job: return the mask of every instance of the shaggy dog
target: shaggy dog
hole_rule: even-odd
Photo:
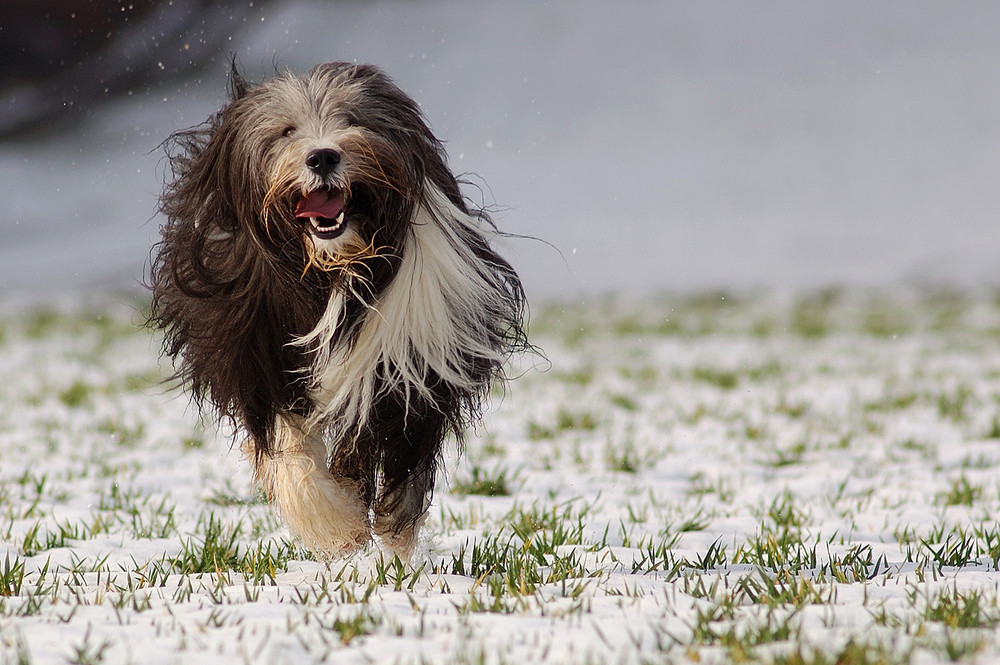
[[[390,550],[408,556],[428,509],[443,441],[477,421],[493,381],[504,379],[502,366],[511,354],[528,347],[523,329],[524,293],[514,269],[489,246],[497,232],[486,214],[465,201],[440,144],[427,126],[416,103],[374,66],[335,63],[319,65],[305,75],[281,75],[253,87],[233,69],[230,102],[203,126],[175,134],[165,143],[172,174],[160,201],[167,220],[152,260],[152,323],[165,333],[164,350],[200,408],[207,404],[244,431],[256,478],[291,530],[312,551],[327,557],[354,551],[369,542],[374,532]]]

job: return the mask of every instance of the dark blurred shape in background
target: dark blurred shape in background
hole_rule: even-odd
[[[69,125],[86,117],[103,102],[189,74],[217,59],[236,28],[244,24],[250,16],[259,15],[267,2],[219,3],[202,0],[174,0],[168,3],[154,0],[5,0],[0,5],[0,60],[3,64],[3,74],[0,78],[0,139],[32,135],[37,130]]]

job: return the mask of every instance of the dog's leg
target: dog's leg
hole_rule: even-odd
[[[375,520],[374,529],[384,545],[404,559],[411,555],[420,529],[426,520],[435,482],[438,455],[444,434],[444,416],[439,413],[421,416],[410,415],[408,419],[404,412],[401,416],[391,444],[383,446],[381,487],[374,508]]]
[[[329,471],[334,477],[355,483],[359,490],[359,496],[366,506],[371,506],[375,497],[375,484],[378,462],[375,445],[370,441],[364,438],[360,438],[349,446],[342,446],[335,449],[334,454],[330,462]]]
[[[383,479],[383,487],[375,507],[375,518],[374,529],[384,545],[404,560],[409,558],[417,542],[419,531],[425,522],[430,505],[435,473],[432,464],[424,464],[419,468],[414,470],[402,484],[391,485],[387,484],[387,479]]]
[[[320,435],[304,431],[301,419],[290,416],[278,416],[273,456],[259,456],[255,465],[256,476],[270,499],[277,505],[291,533],[316,554],[328,557],[352,552],[364,546],[370,538],[369,504],[362,500],[362,491],[356,482],[346,478],[336,478],[327,470],[327,450]]]

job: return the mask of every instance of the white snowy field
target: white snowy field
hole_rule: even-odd
[[[865,663],[1000,662],[1000,300],[994,292],[826,292],[798,297],[713,295],[594,302],[577,308],[535,307],[531,335],[549,359],[525,358],[464,456],[448,456],[420,551],[409,564],[386,560],[376,548],[351,559],[321,563],[296,545],[250,483],[248,470],[226,435],[200,422],[182,393],[162,387],[157,339],[138,326],[143,317],[129,304],[102,303],[40,309],[11,304],[0,312],[0,663],[510,663],[645,663],[690,662]]]

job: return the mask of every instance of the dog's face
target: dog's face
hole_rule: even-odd
[[[338,63],[319,66],[304,76],[282,75],[253,88],[236,79],[231,103],[220,113],[220,123],[211,140],[223,155],[213,168],[233,170],[223,181],[237,211],[238,226],[245,227],[261,241],[283,246],[296,237],[305,251],[306,269],[312,266],[325,270],[348,266],[358,259],[397,252],[405,225],[422,190],[426,165],[438,158],[439,146],[420,116],[418,106],[377,69]]]

